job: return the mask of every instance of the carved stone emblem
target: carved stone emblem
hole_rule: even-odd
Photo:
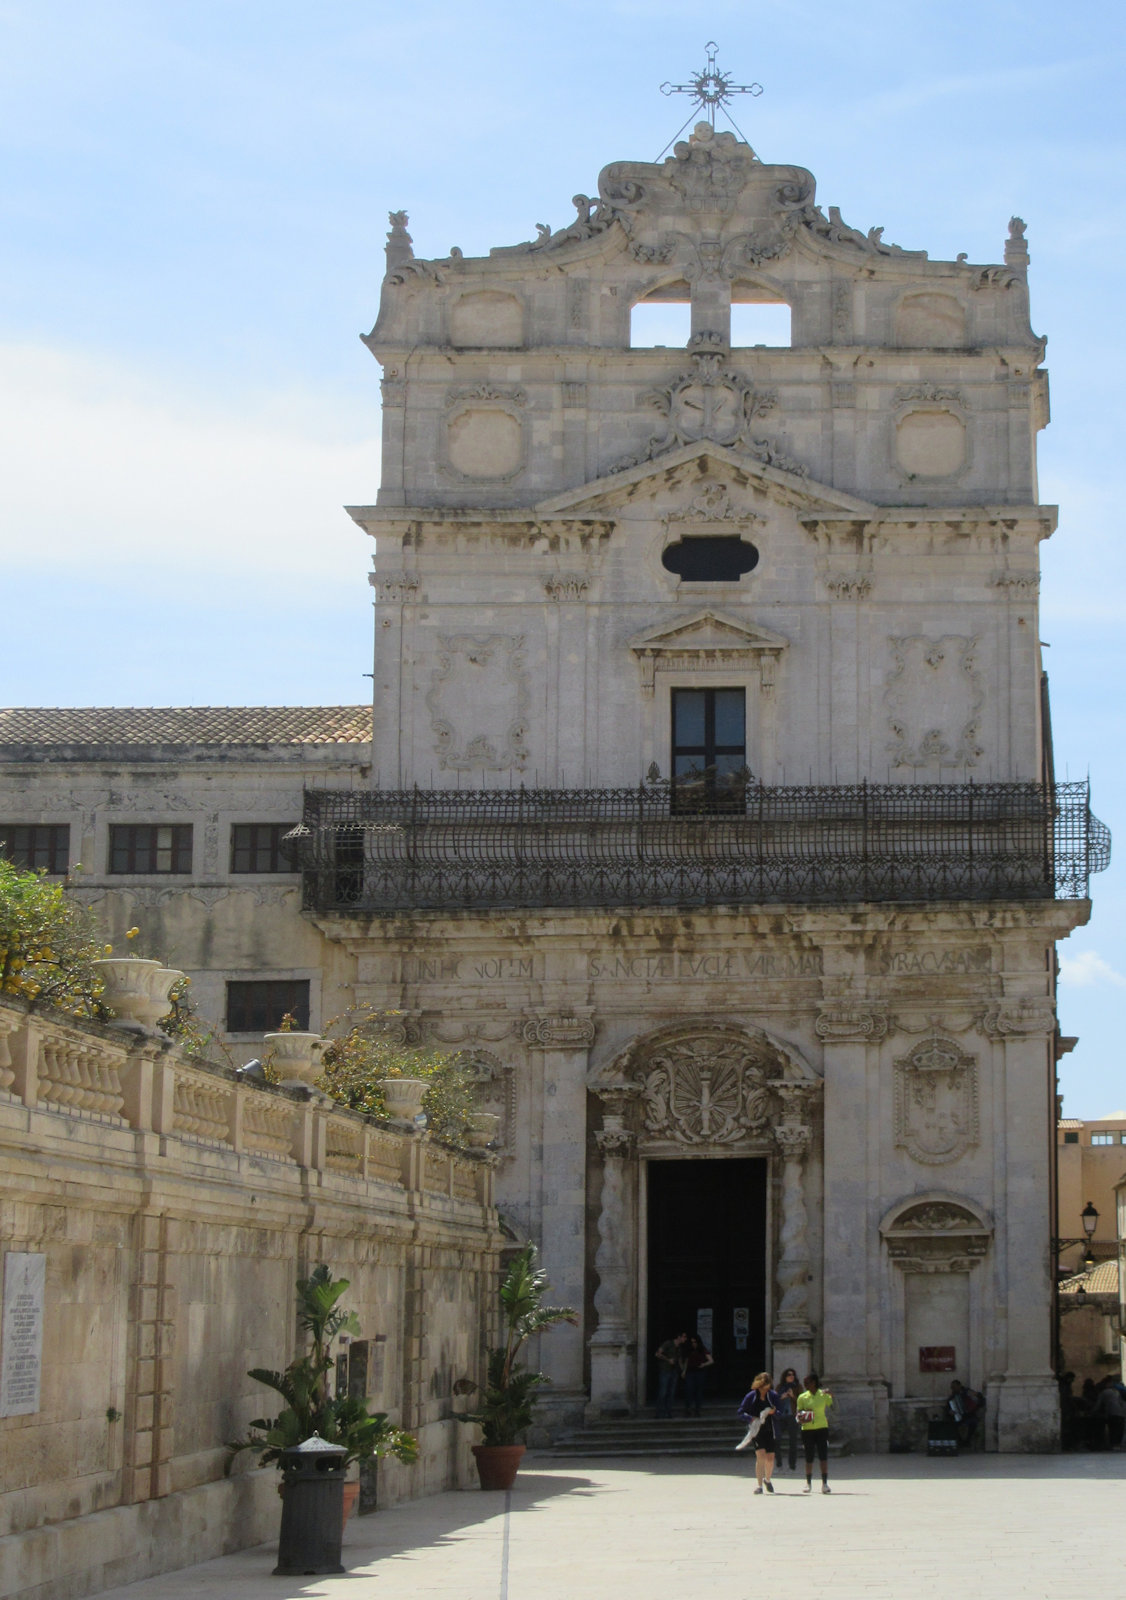
[[[1056,1016],[1053,1006],[1046,1000],[1025,999],[998,1003],[987,1008],[982,1017],[982,1029],[990,1038],[1001,1039],[1012,1036],[1022,1036],[1052,1033],[1056,1025]]]
[[[887,747],[894,765],[924,768],[975,766],[983,751],[978,739],[980,716],[985,697],[981,676],[976,667],[977,637],[949,635],[938,637],[918,635],[889,638],[892,668],[886,680],[885,701],[892,740]]]
[[[528,681],[524,666],[524,636],[494,634],[483,637],[468,635],[442,636],[426,699],[440,768],[456,770],[523,770],[528,760],[527,735]]]
[[[769,1119],[771,1098],[762,1065],[742,1040],[703,1035],[675,1041],[659,1050],[650,1058],[648,1075],[643,1088],[644,1128],[651,1137],[674,1139],[685,1144],[730,1144],[761,1131]]]
[[[895,1062],[895,1144],[906,1149],[915,1161],[931,1165],[953,1162],[978,1143],[979,1127],[977,1070],[975,1058],[966,1054],[955,1040],[937,1034],[918,1042],[906,1056]]]
[[[624,470],[655,458],[681,446],[707,440],[736,450],[760,462],[800,476],[806,469],[778,452],[768,439],[755,437],[757,421],[770,412],[778,401],[774,390],[759,390],[742,378],[726,371],[727,349],[718,336],[698,335],[690,352],[690,365],[667,383],[640,396],[640,401],[657,412],[659,424],[641,451],[618,462],[613,470]]]

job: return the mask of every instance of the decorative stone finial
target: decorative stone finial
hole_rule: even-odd
[[[1004,259],[1006,265],[1015,268],[1025,268],[1029,265],[1030,259],[1025,236],[1026,224],[1023,219],[1015,216],[1010,219],[1008,237],[1005,244]]]
[[[414,259],[412,238],[407,231],[408,213],[403,210],[388,213],[391,228],[387,235],[386,254],[386,265],[388,274]]]

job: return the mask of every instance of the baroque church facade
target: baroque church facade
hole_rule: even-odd
[[[376,504],[349,509],[376,549],[373,707],[0,712],[6,848],[58,872],[82,860],[81,894],[101,905],[111,932],[138,922],[245,1058],[286,1009],[315,1031],[354,1004],[377,1007],[400,1040],[465,1052],[485,1106],[499,1113],[497,1200],[515,1233],[537,1240],[557,1298],[582,1314],[543,1345],[550,1420],[628,1414],[647,1403],[658,1339],[697,1326],[716,1352],[716,1393],[740,1394],[759,1367],[816,1367],[831,1380],[842,1424],[858,1448],[907,1448],[953,1375],[986,1390],[991,1448],[1054,1449],[1059,1437],[1052,1334],[1056,1018],[1054,944],[1088,917],[1088,878],[1109,848],[1083,785],[1056,785],[1038,634],[1038,545],[1055,523],[1036,495],[1036,433],[1047,421],[1047,378],[1029,316],[1024,225],[1014,218],[1001,264],[933,261],[823,212],[804,168],[766,164],[742,141],[702,123],[663,163],[613,162],[567,226],[481,258],[416,259],[403,213],[392,214],[379,319],[365,341],[383,369],[383,480]],[[686,348],[631,347],[631,312],[654,300],[691,307]],[[732,346],[732,304],[789,306],[789,347]]]

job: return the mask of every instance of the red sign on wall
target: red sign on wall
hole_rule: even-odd
[[[952,1346],[934,1346],[930,1347],[919,1347],[919,1371],[924,1372],[952,1372],[956,1370],[956,1348]]]

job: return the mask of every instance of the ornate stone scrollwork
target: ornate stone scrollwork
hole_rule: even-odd
[[[978,1084],[976,1059],[964,1052],[955,1040],[936,1034],[917,1043],[906,1056],[895,1061],[894,1119],[896,1145],[907,1150],[913,1160],[930,1165],[954,1162],[979,1141]]]
[[[984,684],[976,663],[977,637],[948,635],[937,637],[916,635],[888,638],[892,665],[887,677],[884,700],[889,713],[888,726],[893,738],[887,746],[893,765],[920,768],[965,767],[975,765],[983,752],[978,737],[981,712],[985,702]]]
[[[567,1014],[558,1014],[532,1018],[525,1023],[522,1035],[528,1044],[557,1048],[588,1049],[593,1045],[595,1037],[595,1024],[591,1019]]]
[[[992,1039],[1053,1033],[1056,1026],[1056,1013],[1050,1001],[1037,999],[1024,999],[997,1003],[985,1009],[981,1021],[982,1030]]]
[[[816,1019],[815,1030],[819,1037],[828,1041],[846,1041],[877,1042],[883,1039],[888,1031],[888,1018],[884,1012],[864,1005],[852,1005],[838,1003],[824,1006]]]
[[[503,1062],[495,1054],[479,1047],[470,1046],[457,1052],[457,1059],[469,1069],[475,1087],[475,1099],[479,1110],[495,1113],[499,1118],[501,1130],[493,1142],[501,1155],[511,1154],[515,1135],[516,1119],[516,1074],[512,1064]]]
[[[583,573],[560,573],[544,580],[544,588],[549,599],[555,602],[578,602],[584,599],[590,586],[590,579]]]
[[[643,1092],[645,1131],[653,1138],[671,1138],[686,1144],[731,1144],[763,1130],[770,1118],[771,1098],[761,1063],[755,1060],[745,1041],[704,1035],[673,1042],[652,1056]]]
[[[450,770],[523,770],[529,757],[527,740],[530,693],[524,655],[525,636],[496,634],[484,636],[463,635],[440,636],[438,656],[426,697],[440,768]],[[469,726],[460,731],[453,718],[473,720]]]
[[[930,1197],[902,1207],[880,1226],[890,1260],[906,1273],[968,1272],[987,1254],[992,1231],[970,1207],[951,1199]]]

